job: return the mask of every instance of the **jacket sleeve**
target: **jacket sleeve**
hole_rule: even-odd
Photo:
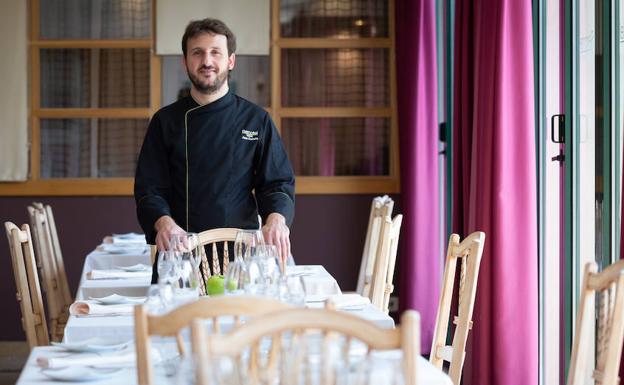
[[[255,193],[258,206],[258,210],[264,222],[269,214],[276,212],[284,216],[287,224],[290,227],[294,218],[295,204],[294,200],[295,182],[294,172],[276,128],[269,115],[267,113],[264,118],[262,135],[261,139],[259,159],[256,170],[255,181]]]
[[[157,113],[150,122],[138,159],[135,178],[134,191],[138,220],[146,236],[146,241],[151,244],[155,244],[156,231],[153,226],[157,219],[164,215],[171,215],[169,202],[171,197],[171,187],[167,154],[163,130]]]

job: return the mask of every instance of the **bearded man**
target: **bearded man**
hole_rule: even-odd
[[[230,92],[228,84],[229,73],[235,66],[236,39],[231,30],[220,20],[206,19],[189,22],[182,39],[183,62],[192,85],[190,95],[162,108],[152,117],[142,146],[137,165],[134,190],[138,219],[145,233],[147,242],[157,245],[158,250],[168,250],[171,237],[222,227],[254,229],[259,228],[258,215],[262,218],[265,243],[276,245],[280,258],[285,259],[290,253],[289,227],[294,217],[294,173],[274,124],[269,115],[264,109]],[[155,260],[152,281],[158,280]]]

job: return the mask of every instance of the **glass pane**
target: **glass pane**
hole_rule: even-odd
[[[286,107],[302,106],[317,107],[384,107],[389,105],[389,79],[388,50],[384,49],[284,49],[282,53],[282,105]]]
[[[282,139],[297,175],[336,176],[359,175],[389,175],[390,118],[290,118],[282,120]]]
[[[280,7],[281,37],[311,37],[334,38],[383,37],[388,37],[388,0],[339,0],[321,1],[307,0],[281,0]]]
[[[90,177],[90,151],[91,133],[88,119],[77,119],[75,120],[42,120],[40,128],[41,152],[40,174],[42,179],[53,178],[67,178]]]
[[[136,163],[143,141],[149,123],[149,119],[108,119],[99,121],[97,149],[98,173],[98,177],[134,177],[136,167]]]
[[[151,23],[151,0],[96,0],[92,1],[78,0],[45,0],[40,2],[40,39],[145,39],[150,37]]]
[[[540,139],[541,167],[540,180],[542,200],[540,214],[543,225],[541,235],[543,241],[540,256],[540,279],[542,283],[540,287],[541,345],[540,359],[543,364],[542,384],[560,384],[562,368],[565,368],[564,341],[561,337],[561,330],[566,327],[561,315],[565,313],[562,299],[562,287],[565,280],[565,261],[562,257],[563,246],[561,242],[563,213],[560,209],[564,191],[563,178],[565,164],[551,160],[563,151],[563,146],[551,140],[551,117],[564,111],[561,86],[564,78],[561,68],[564,41],[559,26],[564,23],[559,0],[546,0],[544,23],[548,28],[540,26],[542,44],[545,45],[544,55],[540,57],[543,76],[540,86],[544,112],[540,117],[541,123]]]
[[[43,119],[41,123],[41,178],[91,178],[114,177],[134,177],[136,162],[148,124],[148,119]]]
[[[150,91],[150,55],[148,49],[41,49],[41,108],[77,108],[148,107]]]
[[[229,81],[230,89],[238,95],[259,105],[265,107],[269,106],[271,94],[270,93],[271,84],[270,73],[270,57],[258,55],[236,55],[235,69],[230,72],[230,77]],[[190,82],[183,64],[182,63],[182,55],[172,55],[168,56],[163,56],[162,65],[162,102],[164,106],[173,103],[181,97],[188,95],[190,91]]]

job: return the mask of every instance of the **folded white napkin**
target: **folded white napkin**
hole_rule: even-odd
[[[145,236],[143,234],[133,233],[128,233],[124,234],[113,234],[112,236],[108,236],[104,237],[103,241],[104,243],[121,244],[146,244]]]
[[[94,302],[94,301],[85,300],[75,302],[71,305],[69,309],[70,315],[95,315],[118,314],[132,314],[134,310],[134,304],[108,305],[101,305]]]
[[[73,354],[56,357],[37,357],[36,361],[38,366],[45,368],[59,368],[73,366],[98,366],[100,367],[134,365],[136,362],[136,354],[134,348],[129,348],[122,351],[106,354],[85,353],[81,354]],[[160,362],[160,353],[153,347],[150,352],[153,362]]]
[[[356,293],[350,293],[348,294],[337,294],[329,296],[328,300],[332,302],[336,307],[338,309],[353,307],[365,306],[370,303],[369,298],[360,295]]]
[[[141,254],[147,251],[148,249],[146,244],[137,244],[139,243],[131,244],[123,244],[107,243],[103,243],[97,247],[97,250],[100,251],[115,254]]]
[[[100,270],[94,269],[86,274],[87,279],[97,280],[98,279],[119,279],[142,278],[149,278],[153,275],[151,270],[141,271],[132,271],[114,270],[116,269],[108,270]]]
[[[311,265],[299,265],[295,266],[287,266],[286,269],[286,275],[289,276],[304,276],[317,274],[319,270],[317,266]]]

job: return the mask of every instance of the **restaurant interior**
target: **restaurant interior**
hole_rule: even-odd
[[[0,95],[0,217],[7,237],[0,237],[1,267],[0,385],[88,382],[96,384],[498,385],[618,384],[624,373],[624,272],[622,184],[624,113],[624,4],[616,0],[25,0],[0,3]],[[208,29],[182,40],[191,20],[222,20],[236,37]],[[166,207],[164,214],[175,227],[163,229],[153,201]],[[217,137],[226,132],[237,140],[223,148]],[[193,134],[193,122],[214,122],[201,127],[214,131]],[[218,110],[232,99],[236,114]],[[214,89],[202,88],[202,78],[214,79]],[[250,124],[242,116],[243,107],[255,114]],[[145,180],[146,169],[166,178]],[[230,208],[238,198],[245,200],[245,207]],[[204,138],[212,150],[204,149],[197,138]]]

